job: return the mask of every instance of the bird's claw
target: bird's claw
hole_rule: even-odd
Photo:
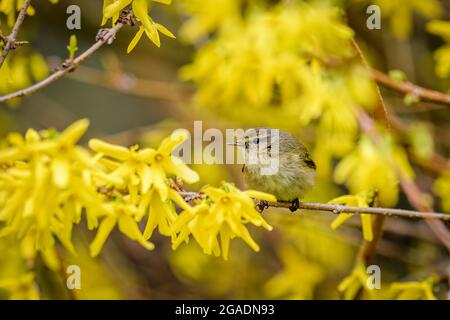
[[[256,208],[258,212],[262,213],[265,209],[269,208],[269,204],[268,201],[264,200],[260,200],[256,205]]]
[[[299,209],[300,205],[300,203],[298,199],[298,198],[295,199],[291,201],[291,206],[289,208],[290,211],[293,212],[294,212]]]

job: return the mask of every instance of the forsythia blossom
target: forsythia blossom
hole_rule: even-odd
[[[132,51],[137,44],[144,33],[156,46],[160,46],[159,32],[169,37],[174,38],[176,37],[167,28],[160,24],[153,21],[149,14],[149,7],[153,1],[165,4],[170,4],[172,0],[103,0],[103,18],[102,25],[112,18],[113,23],[115,23],[119,17],[121,11],[131,4],[133,13],[140,22],[141,24],[138,31],[133,39],[130,43],[127,50],[128,53]]]
[[[344,299],[349,300],[353,299],[358,293],[362,288],[371,296],[375,292],[368,287],[368,275],[366,271],[366,267],[361,262],[355,266],[350,275],[345,278],[339,283],[338,287],[338,291],[342,293],[344,297]]]
[[[167,174],[175,175],[189,183],[198,181],[198,175],[190,169],[178,158],[170,155],[174,148],[189,136],[186,130],[177,130],[169,137],[163,140],[158,149],[139,149],[136,145],[129,149],[109,144],[95,139],[90,141],[91,148],[98,153],[93,156],[86,150],[76,144],[88,127],[88,120],[79,120],[59,134],[51,130],[40,132],[30,129],[23,138],[20,134],[9,134],[6,143],[7,147],[0,152],[0,236],[15,235],[25,244],[30,257],[36,252],[41,252],[48,265],[56,266],[53,250],[56,236],[69,252],[76,253],[71,240],[73,225],[79,223],[84,211],[89,229],[98,229],[97,234],[91,246],[91,255],[97,255],[116,224],[121,232],[148,249],[153,249],[153,244],[147,241],[155,228],[159,228],[160,233],[171,236],[170,227],[177,217],[173,203],[186,210],[190,208],[180,195],[167,185]],[[137,223],[148,214],[147,226],[143,235]]]
[[[195,206],[184,211],[179,215],[171,230],[176,234],[176,238],[173,243],[174,250],[184,241],[188,241],[190,233],[202,248],[205,254],[209,254],[222,255],[224,259],[228,259],[229,246],[230,240],[235,237],[242,238],[254,251],[259,251],[259,247],[251,237],[245,225],[250,223],[256,226],[260,226],[268,230],[273,229],[262,217],[260,213],[256,210],[252,197],[269,201],[276,201],[275,197],[271,195],[253,190],[241,191],[231,184],[225,183],[222,188],[206,187],[203,191],[207,198]]]
[[[398,179],[397,174],[392,164],[396,165],[404,176],[410,179],[414,178],[414,172],[410,165],[405,151],[394,142],[392,135],[384,134],[379,147],[375,146],[368,136],[362,135],[357,147],[340,161],[335,170],[334,178],[337,183],[345,183],[352,193],[356,193],[369,190],[378,190],[380,206],[392,206],[396,204],[398,197]]]
[[[146,243],[139,234],[135,221],[140,221],[144,216],[148,215],[146,228],[143,237],[148,240],[157,226],[160,233],[167,236],[171,235],[169,229],[176,217],[176,213],[171,203],[175,203],[184,209],[188,209],[188,205],[184,201],[181,196],[167,185],[167,174],[176,175],[188,183],[198,182],[198,175],[184,164],[181,159],[171,155],[173,150],[188,137],[189,133],[184,130],[175,130],[171,136],[163,140],[158,150],[148,148],[140,150],[137,145],[129,148],[114,145],[95,139],[89,142],[90,147],[100,155],[99,162],[105,166],[111,180],[123,181],[117,187],[124,191],[124,195],[116,194],[114,199],[124,201],[134,207],[120,206],[122,214],[117,217],[117,210],[112,209],[109,215],[103,220],[96,238],[91,247],[91,252],[94,256],[99,252],[103,244],[116,222],[119,222],[119,229],[124,230],[128,226],[128,231],[123,233],[137,240],[147,248],[151,249],[152,245]]]
[[[339,204],[351,206],[364,207],[369,207],[368,203],[372,201],[373,196],[373,192],[361,192],[356,195],[349,195],[341,196],[330,201],[329,203],[335,204]],[[367,241],[373,241],[372,223],[372,219],[371,215],[367,214],[360,214],[361,219],[364,239]],[[332,229],[336,229],[338,227],[349,218],[354,215],[350,213],[340,213],[334,220],[331,225]]]
[[[95,188],[92,184],[95,174],[92,170],[89,156],[85,150],[75,145],[88,127],[88,120],[82,120],[73,124],[60,134],[54,136],[29,129],[24,137],[17,134],[11,134],[8,138],[10,147],[0,152],[0,219],[5,224],[0,230],[1,236],[14,233],[21,239],[31,239],[34,250],[45,251],[54,246],[55,235],[69,251],[74,251],[71,241],[72,225],[80,220],[82,208],[87,208],[88,220],[96,220],[96,211],[101,208],[101,203],[96,195]]]

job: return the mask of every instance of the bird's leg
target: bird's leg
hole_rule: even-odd
[[[269,208],[269,204],[268,201],[264,200],[259,200],[259,201],[256,205],[256,210],[261,213],[266,209]]]
[[[290,211],[293,212],[294,212],[299,209],[300,205],[299,199],[297,198],[291,201],[291,206],[289,208]]]

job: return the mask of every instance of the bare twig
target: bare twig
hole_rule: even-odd
[[[382,72],[376,69],[371,69],[372,76],[377,83],[383,86],[404,94],[409,94],[418,98],[421,100],[426,101],[442,104],[450,106],[450,94],[448,94],[433,90],[422,87],[414,84],[408,81],[403,82],[399,82],[392,80],[389,76]]]
[[[127,12],[123,12],[121,17],[118,22],[112,28],[100,30],[95,43],[88,49],[72,60],[67,61],[55,72],[43,80],[31,86],[13,93],[8,94],[0,97],[0,103],[3,103],[9,100],[29,95],[49,85],[62,77],[68,73],[74,71],[77,67],[79,65],[87,59],[101,47],[106,43],[111,43],[114,39],[116,34],[124,25],[128,23],[131,13]]]
[[[421,212],[410,210],[390,208],[372,207],[356,207],[337,204],[322,203],[300,202],[299,205],[299,209],[330,212],[334,214],[348,213],[357,214],[368,214],[386,216],[393,216],[409,218],[426,219],[435,219],[447,221],[450,221],[450,216],[449,214],[434,212]],[[195,199],[201,199],[205,197],[205,194],[194,192],[179,192],[183,197],[190,200]],[[268,207],[283,208],[291,208],[292,203],[288,201],[278,201],[276,202],[268,202]]]
[[[2,52],[0,58],[0,68],[1,68],[8,54],[11,50],[15,49],[16,45],[21,45],[27,42],[15,42],[20,28],[25,18],[27,10],[32,0],[25,0],[20,11],[11,33],[9,36],[3,36],[4,46],[3,44]]]

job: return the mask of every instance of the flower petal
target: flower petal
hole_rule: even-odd
[[[354,214],[342,213],[340,213],[333,221],[331,224],[331,227],[333,230],[337,228],[341,225]]]
[[[67,145],[75,145],[84,134],[87,130],[89,126],[89,120],[85,119],[82,119],[75,122],[65,129],[60,135],[58,139],[62,144]]]
[[[244,193],[252,198],[257,199],[275,202],[277,200],[275,196],[267,193],[254,190],[247,190],[242,192]]]
[[[116,0],[105,8],[103,12],[104,16],[109,19],[109,18],[113,17],[113,15],[119,14],[122,9],[129,5],[132,1],[133,0]]]
[[[127,49],[127,53],[130,53],[135,47],[141,38],[145,30],[144,28],[140,27],[138,31],[133,38],[129,45]]]
[[[52,162],[52,171],[53,181],[55,185],[62,189],[66,188],[69,182],[70,178],[70,171],[71,169],[69,163],[65,158],[59,157],[55,157],[53,161]]]
[[[96,236],[90,246],[90,253],[92,257],[94,257],[98,255],[103,247],[104,244],[112,230],[117,222],[117,218],[114,216],[109,216],[105,218],[104,218],[100,224]]]
[[[124,214],[122,215],[121,215],[118,221],[119,230],[132,240],[135,240],[139,242],[142,246],[148,250],[153,250],[154,248],[154,244],[146,241],[141,233],[135,220],[130,217],[130,216]]]
[[[183,179],[186,183],[191,184],[199,181],[199,175],[193,170],[188,167],[180,158],[173,156],[171,156],[170,160],[166,161],[163,162],[163,164],[165,171],[179,177]]]
[[[175,35],[164,26],[158,23],[155,23],[155,25],[158,31],[159,31],[165,35],[171,38],[176,38]]]
[[[130,151],[126,148],[124,147],[111,144],[98,139],[91,139],[89,142],[89,147],[93,150],[99,153],[102,153],[110,157],[120,160],[124,161],[130,157]]]

